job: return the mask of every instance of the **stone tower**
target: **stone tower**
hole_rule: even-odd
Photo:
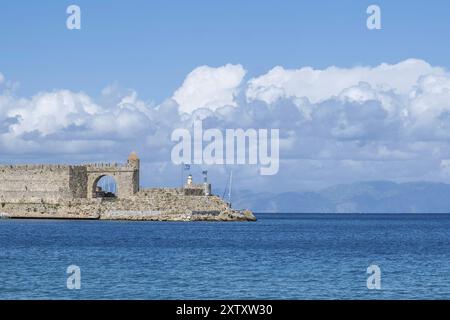
[[[127,162],[128,165],[130,166],[134,169],[133,184],[134,184],[133,188],[133,192],[135,193],[139,191],[139,187],[140,165],[140,160],[136,152],[132,151],[129,156]]]
[[[140,164],[140,160],[135,151],[131,152],[128,158],[127,164],[128,163],[130,165],[135,167],[135,168],[139,169]]]

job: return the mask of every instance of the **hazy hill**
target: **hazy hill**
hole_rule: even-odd
[[[290,192],[277,194],[271,193],[256,193],[248,191],[243,191],[233,195],[233,206],[237,208],[249,208],[256,212],[277,212],[320,213],[324,212],[331,213],[450,213],[450,184],[425,182],[403,183],[397,183],[386,181],[373,181],[369,182],[361,182],[350,184],[333,186],[316,192]]]

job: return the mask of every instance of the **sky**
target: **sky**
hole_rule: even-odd
[[[448,1],[91,1],[18,1],[2,2],[0,13],[0,163],[123,160],[133,148],[141,155],[143,166],[143,183],[147,185],[175,185],[179,183],[179,169],[170,162],[170,134],[177,128],[189,128],[194,118],[202,118],[207,126],[217,128],[280,128],[280,170],[276,176],[261,176],[254,166],[235,167],[236,184],[242,188],[254,188],[260,191],[289,191],[315,189],[339,183],[383,179],[395,181],[450,181],[449,114],[450,109],[449,40]],[[376,3],[381,9],[382,30],[370,30],[366,27],[367,7]],[[66,7],[76,3],[81,9],[81,30],[68,30]],[[209,168],[212,180],[223,186],[231,168],[216,165]]]

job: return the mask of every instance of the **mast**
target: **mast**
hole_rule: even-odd
[[[231,199],[232,191],[232,177],[233,171],[231,171],[230,173],[229,188],[229,192],[228,194],[230,206],[231,209],[232,203],[232,197]]]
[[[231,195],[232,197],[232,172],[231,170],[229,177],[229,179],[225,187],[222,197],[223,200],[226,201],[226,196],[228,196],[229,203],[228,201],[228,203],[231,209],[231,204],[232,200]]]

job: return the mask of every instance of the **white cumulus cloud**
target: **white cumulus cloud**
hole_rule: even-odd
[[[267,73],[258,77],[252,79],[248,82],[248,86],[246,94],[249,101],[256,100],[260,100],[269,103],[273,103],[282,98],[299,98],[304,97],[308,98],[311,102],[316,103],[330,98],[336,96],[344,90],[357,85],[361,82],[366,82],[378,90],[387,90],[392,89],[401,94],[408,93],[413,87],[421,76],[429,74],[440,74],[444,71],[438,67],[433,67],[423,60],[409,59],[396,64],[382,64],[376,67],[360,67],[346,68],[330,67],[323,70],[314,69],[310,67],[305,67],[298,69],[285,69],[280,66],[275,67]]]
[[[174,94],[173,98],[179,105],[181,112],[190,113],[199,108],[207,108],[214,111],[220,107],[229,106],[236,106],[235,96],[242,81],[246,73],[245,69],[240,65],[236,65],[228,64],[221,67],[215,68],[207,66],[202,66],[195,69],[187,76],[182,85]]]

